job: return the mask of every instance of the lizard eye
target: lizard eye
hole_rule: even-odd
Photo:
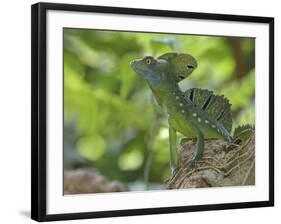
[[[151,64],[152,60],[151,58],[146,58],[145,60],[145,64]]]
[[[194,69],[194,66],[189,64],[187,64],[187,68],[190,69]]]

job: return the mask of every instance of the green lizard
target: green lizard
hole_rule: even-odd
[[[155,59],[151,56],[147,56],[142,59],[132,61],[131,65],[134,71],[145,79],[152,91],[159,105],[165,107],[168,114],[169,133],[170,160],[172,175],[173,176],[177,167],[178,156],[176,143],[177,141],[176,132],[179,132],[188,138],[197,138],[197,149],[190,164],[192,167],[196,162],[202,158],[204,150],[204,139],[211,139],[213,138],[225,140],[230,143],[238,136],[244,134],[253,127],[249,126],[244,126],[236,129],[232,137],[230,133],[232,128],[232,116],[228,100],[222,96],[214,95],[212,91],[195,88],[182,92],[178,84],[178,82],[190,75],[197,66],[197,61],[189,54],[167,53]]]

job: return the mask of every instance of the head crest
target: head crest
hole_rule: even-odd
[[[192,56],[188,54],[182,53],[179,54],[174,52],[169,52],[171,53],[166,53],[158,57],[158,59],[163,59],[169,62],[170,66],[170,70],[172,74],[173,75],[177,78],[176,79],[178,82],[184,79],[190,75],[197,67],[197,63],[196,59]]]

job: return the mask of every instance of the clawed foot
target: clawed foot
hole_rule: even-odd
[[[193,169],[196,165],[197,162],[193,160],[192,160],[188,162],[186,166],[186,167],[188,170]]]
[[[175,177],[178,170],[178,167],[174,168],[172,168],[171,171],[171,176],[167,179],[165,180],[166,184],[167,182],[171,182]]]
[[[197,156],[194,156],[188,163],[186,167],[191,169],[195,168],[199,160]]]

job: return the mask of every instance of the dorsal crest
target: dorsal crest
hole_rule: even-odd
[[[255,128],[253,125],[247,124],[246,125],[242,125],[235,128],[233,136],[234,136],[234,139],[241,138],[239,139],[245,140],[249,138],[252,134],[254,132]]]
[[[204,89],[193,88],[186,91],[185,90],[184,96],[187,100],[192,102],[192,103],[195,107],[199,107],[211,118],[222,124],[225,129],[229,132],[231,132],[232,126],[233,121],[232,120],[231,105],[228,100],[224,96],[220,95],[216,95],[211,91]]]

